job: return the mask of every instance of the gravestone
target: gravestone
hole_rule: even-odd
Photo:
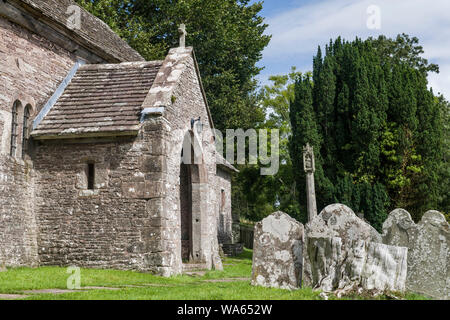
[[[383,243],[391,245],[405,246],[409,248],[408,259],[408,271],[406,285],[407,289],[414,292],[421,293],[439,299],[450,299],[450,275],[449,271],[450,259],[449,246],[450,248],[450,234],[449,225],[444,216],[437,211],[427,211],[423,216],[419,223],[415,224],[410,215],[405,209],[396,209],[390,213],[383,225]]]
[[[356,216],[352,209],[345,205],[341,204],[332,204],[325,208],[305,226],[307,236],[322,237],[340,237],[344,242],[356,240],[362,240],[372,242],[377,242],[381,243],[382,239],[379,233],[371,226],[368,223]]]
[[[306,238],[314,237],[315,238],[340,238],[343,243],[351,243],[356,240],[361,240],[371,242],[381,243],[382,241],[381,237],[375,229],[363,220],[357,217],[355,213],[347,206],[342,204],[331,204],[322,210],[319,215],[315,216],[312,220],[307,223],[305,227],[305,234]],[[303,278],[303,284],[307,286],[312,286],[312,274],[311,263],[308,255],[304,254]],[[306,242],[305,240],[303,252],[307,251]]]
[[[303,225],[285,213],[281,212],[275,212],[255,225],[254,238],[252,280],[252,285],[286,289],[297,289],[301,287],[302,265],[302,252],[304,229]]]
[[[316,289],[320,289],[326,292],[335,292],[339,294],[345,293],[357,289],[362,289],[366,291],[370,291],[383,292],[387,290],[391,291],[404,292],[407,273],[407,255],[408,249],[404,247],[390,246],[379,243],[360,240],[355,240],[344,242],[340,237],[308,237],[307,242],[308,251],[306,255],[309,257],[311,269],[311,286]]]

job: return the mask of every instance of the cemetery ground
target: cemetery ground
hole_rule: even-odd
[[[252,251],[247,249],[239,257],[223,259],[224,271],[207,271],[167,278],[160,277],[149,274],[129,271],[86,269],[81,269],[81,290],[67,290],[67,283],[68,275],[67,268],[59,267],[19,268],[10,269],[0,273],[0,300],[22,299],[31,300],[322,300],[320,293],[308,288],[293,291],[251,286],[250,282],[252,267]],[[393,297],[410,300],[425,300],[425,297],[410,293],[402,295],[396,293],[376,297],[352,295],[340,299],[393,299]],[[330,295],[329,299],[338,299]]]

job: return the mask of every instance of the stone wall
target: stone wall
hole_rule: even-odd
[[[20,160],[15,160],[7,156],[0,156],[0,265],[4,264],[9,267],[26,266],[36,266],[38,262],[36,236],[37,232],[36,223],[34,215],[34,192],[32,186],[34,178],[34,173],[31,169],[31,165]]]
[[[193,59],[186,59],[186,67],[174,92],[173,105],[168,106],[164,114],[146,119],[137,138],[108,138],[92,140],[42,142],[36,149],[35,164],[39,188],[36,201],[39,205],[37,212],[39,229],[38,244],[41,263],[45,265],[75,265],[87,267],[130,269],[155,272],[167,277],[182,272],[180,182],[181,153],[184,137],[191,136],[190,119],[201,117],[204,127],[203,133],[194,135],[195,142],[201,141],[203,163],[192,167],[192,201],[200,205],[192,209],[192,221],[194,249],[194,262],[203,263],[208,267],[221,268],[217,236],[217,222],[220,196],[216,192],[222,187],[229,195],[231,191],[229,181],[217,179],[216,172],[214,146],[206,109],[196,73]],[[87,190],[87,163],[95,163],[96,173],[95,190]],[[230,201],[226,200],[227,210],[231,212]]]
[[[165,241],[175,248],[172,252],[173,270],[181,270],[182,262],[180,258],[181,244],[180,237],[181,212],[179,203],[180,191],[180,172],[181,156],[185,137],[191,134],[191,120],[200,118],[204,128],[199,136],[194,128],[195,137],[192,142],[196,141],[201,147],[202,159],[200,164],[195,164],[195,170],[199,170],[196,175],[202,181],[194,181],[194,201],[196,201],[195,194],[202,199],[196,199],[202,203],[201,207],[193,210],[193,234],[195,234],[193,241],[194,251],[200,251],[193,254],[197,262],[205,263],[208,268],[215,267],[220,269],[219,249],[217,237],[217,223],[218,219],[220,194],[218,191],[221,186],[220,180],[216,178],[216,156],[212,128],[206,106],[201,89],[192,54],[188,54],[182,61],[184,67],[178,83],[173,93],[171,105],[167,106],[164,116],[170,124],[170,150],[167,157],[167,171],[171,174],[167,175],[167,198],[165,199],[167,220],[177,223],[165,228],[163,232],[169,237]],[[230,193],[231,189],[225,192]]]
[[[217,174],[216,193],[218,196],[218,200],[216,205],[216,209],[218,213],[217,219],[218,233],[218,240],[220,244],[229,243],[233,243],[233,223],[231,205],[231,174],[217,167]]]
[[[3,129],[0,133],[1,141],[0,153],[9,155],[10,144],[11,112],[14,101],[19,100],[24,108],[28,103],[33,107],[32,119],[45,104],[76,61],[76,57],[39,36],[32,33],[0,17],[0,113],[0,117],[4,124]],[[23,110],[19,110],[19,123],[23,117]],[[20,134],[17,141],[21,141]]]
[[[68,52],[52,44],[43,38],[28,31],[0,17],[0,248],[0,262],[10,266],[29,265],[34,265],[38,263],[36,239],[36,223],[34,218],[33,209],[34,182],[35,176],[32,163],[23,161],[21,157],[22,127],[23,123],[23,107],[29,104],[32,108],[31,117],[34,117],[47,101],[74,63],[75,57]],[[11,127],[11,113],[13,105],[16,100],[20,101],[22,106],[19,110],[18,120],[19,124],[17,142],[18,147],[15,158],[10,157]]]
[[[129,269],[154,272],[164,274],[170,263],[164,253],[170,249],[165,247],[161,226],[166,223],[162,220],[162,201],[164,194],[164,176],[167,171],[160,155],[162,151],[161,147],[164,134],[162,119],[148,120],[138,138],[119,138],[91,143],[73,143],[61,141],[42,143],[36,150],[35,169],[39,173],[37,181],[39,188],[36,197],[37,207],[39,257],[42,265],[74,265],[86,267]],[[88,190],[86,173],[88,163],[95,163],[95,190]]]
[[[0,253],[0,262],[9,265],[34,265],[40,261],[43,265],[76,265],[90,267],[132,269],[155,272],[167,276],[180,273],[182,269],[180,225],[180,166],[182,143],[185,136],[191,134],[190,119],[201,117],[204,126],[203,133],[195,136],[203,151],[203,163],[196,167],[198,180],[193,185],[196,189],[195,200],[199,205],[193,219],[197,260],[209,267],[221,268],[217,235],[219,215],[220,188],[231,194],[230,182],[216,177],[215,151],[210,119],[192,55],[182,61],[184,67],[164,115],[147,119],[135,140],[113,139],[37,143],[33,151],[33,163],[9,157],[11,122],[11,112],[14,101],[19,100],[24,108],[28,103],[32,108],[31,120],[36,116],[75,63],[76,57],[41,37],[0,18],[0,189],[0,243],[3,249]],[[95,163],[96,171],[95,190],[87,190],[87,163]],[[23,108],[19,112],[18,157],[21,153]],[[231,202],[227,196],[227,213]]]

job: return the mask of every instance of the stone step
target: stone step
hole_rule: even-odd
[[[183,272],[201,271],[206,270],[207,268],[206,264],[202,263],[184,263],[183,266]]]

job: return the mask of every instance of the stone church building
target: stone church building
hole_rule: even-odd
[[[218,244],[231,242],[231,175],[237,170],[216,154],[213,125],[193,49],[183,45],[172,49],[163,61],[146,61],[102,22],[82,9],[77,9],[80,14],[80,29],[68,24],[69,13],[74,4],[71,0],[0,0],[0,264],[12,267],[51,265],[126,269],[153,272],[166,276],[178,274],[185,268],[195,265],[207,268],[221,268]]]

